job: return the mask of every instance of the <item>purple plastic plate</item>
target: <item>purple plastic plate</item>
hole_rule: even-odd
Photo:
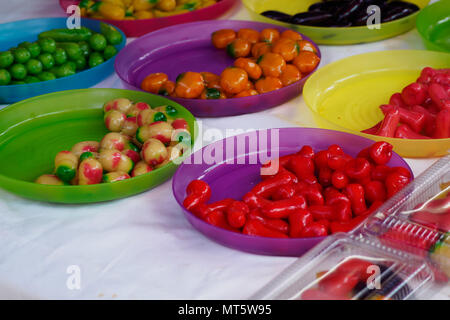
[[[139,38],[123,48],[116,58],[115,69],[125,88],[135,90],[141,90],[140,85],[143,79],[150,73],[162,72],[167,74],[173,82],[179,74],[187,71],[202,72],[206,71],[219,74],[227,67],[233,65],[234,59],[228,56],[225,50],[216,49],[211,43],[211,34],[215,31],[226,28],[237,30],[244,28],[252,28],[260,31],[266,28],[277,28],[280,32],[288,29],[270,24],[246,21],[216,20],[183,24],[162,29]],[[212,100],[169,98],[186,107],[190,112],[199,117],[213,117],[230,116],[261,111],[284,103],[297,96],[301,93],[305,82],[314,71],[296,83],[278,90],[255,96],[231,99]],[[319,58],[321,56],[320,51],[315,43]],[[307,37],[302,35],[304,39],[313,42]]]
[[[209,183],[212,189],[211,202],[226,198],[241,199],[254,185],[260,181],[260,166],[269,159],[296,152],[304,145],[310,145],[316,151],[328,148],[332,144],[339,144],[350,156],[356,156],[360,150],[373,144],[373,141],[362,137],[342,132],[322,129],[308,128],[284,128],[276,129],[260,130],[227,138],[213,143],[194,153],[178,168],[173,179],[173,187],[174,197],[182,209],[186,218],[196,229],[211,239],[223,245],[236,249],[257,254],[287,256],[300,256],[326,237],[281,239],[250,236],[229,231],[209,224],[198,218],[184,208],[182,203],[186,195],[186,187],[193,179],[200,179]],[[413,174],[407,163],[398,154],[394,152],[388,166],[401,166],[407,168]],[[213,164],[210,158],[222,158],[222,154],[224,159]],[[209,160],[201,163],[201,159]],[[249,141],[257,142],[252,144]],[[247,141],[243,143],[237,142]]]

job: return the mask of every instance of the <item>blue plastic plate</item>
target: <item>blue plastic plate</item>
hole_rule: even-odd
[[[91,87],[104,79],[108,76],[113,73],[115,56],[96,67],[79,72],[73,75],[53,80],[27,84],[0,86],[0,103],[12,103],[35,96],[58,91],[73,89],[78,89]],[[67,17],[59,18],[43,18],[24,20],[0,24],[0,51],[4,51],[16,46],[23,41],[28,41],[32,42],[36,41],[39,33],[56,28],[66,28]],[[100,21],[85,19],[81,19],[81,25],[89,28],[96,32],[100,32]],[[125,46],[126,38],[122,31],[117,28],[123,37],[123,42],[115,47],[119,50]]]

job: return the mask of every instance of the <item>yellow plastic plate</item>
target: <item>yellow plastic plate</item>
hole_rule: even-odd
[[[360,131],[371,127],[383,119],[383,114],[378,107],[388,102],[391,95],[396,92],[400,92],[405,86],[415,81],[424,67],[429,66],[435,68],[450,68],[450,53],[416,50],[393,50],[367,53],[353,56],[332,63],[321,68],[308,79],[304,87],[303,96],[306,103],[313,112],[316,123],[323,128],[345,131],[376,140],[384,140],[389,142],[394,146],[394,150],[403,157],[420,158],[443,156],[449,153],[450,147],[450,139],[434,139],[420,140],[389,138],[361,133]]]
[[[274,20],[261,15],[261,13],[270,10],[277,10],[291,15],[301,12],[307,11],[309,6],[320,1],[316,0],[243,0],[244,4],[254,19],[262,22],[266,22],[276,24],[294,29],[306,35],[318,44],[339,45],[353,44],[377,41],[384,39],[390,38],[408,31],[415,27],[416,17],[420,11],[414,13],[406,17],[394,21],[381,24],[380,29],[369,29],[365,26],[340,28],[332,27],[319,27],[305,26],[285,23]],[[428,4],[430,0],[407,0],[417,5],[422,9]]]

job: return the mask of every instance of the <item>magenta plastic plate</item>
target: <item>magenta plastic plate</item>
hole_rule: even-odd
[[[205,8],[182,14],[170,16],[150,19],[130,20],[116,20],[100,19],[100,20],[116,26],[122,30],[126,35],[128,37],[139,37],[152,31],[170,26],[180,24],[196,21],[215,19],[223,15],[231,9],[238,0],[222,0],[215,4]],[[59,0],[60,5],[65,12],[70,5],[78,5],[81,0]]]
[[[229,231],[216,227],[205,222],[184,209],[182,203],[186,195],[185,189],[191,180],[200,179],[209,183],[212,189],[212,195],[210,203],[227,197],[239,199],[260,181],[260,166],[269,159],[296,152],[304,145],[311,145],[316,151],[325,149],[332,144],[339,144],[349,155],[356,156],[360,150],[371,145],[373,141],[362,137],[342,132],[322,129],[308,128],[283,128],[277,129],[259,130],[218,141],[207,146],[191,155],[177,170],[173,179],[173,187],[174,197],[182,209],[185,216],[196,229],[211,239],[223,245],[236,249],[257,254],[287,256],[300,256],[308,250],[324,239],[325,237],[281,239],[249,236]],[[407,163],[394,152],[388,166],[401,166],[406,168],[413,174]],[[210,161],[202,163],[201,159],[208,159],[212,155],[221,158],[222,153],[224,159],[214,164]],[[248,143],[238,143],[246,140]],[[257,142],[253,144],[249,141]]]
[[[228,56],[225,50],[216,49],[211,42],[211,34],[215,31],[226,28],[237,30],[244,28],[252,28],[260,31],[266,28],[275,28],[281,31],[287,30],[285,28],[264,23],[246,21],[220,20],[191,23],[162,29],[142,37],[129,44],[118,54],[115,64],[116,71],[126,89],[139,90],[142,81],[148,74],[158,72],[166,73],[173,82],[179,74],[188,71],[201,72],[206,71],[220,74],[225,68],[233,65],[234,59]],[[230,116],[261,111],[284,103],[297,96],[301,93],[308,75],[298,82],[278,90],[255,96],[230,99],[212,100],[169,98],[186,107],[190,112],[199,117],[213,117]],[[307,40],[312,42],[307,36],[302,37]],[[319,48],[314,44],[317,50],[320,58]]]

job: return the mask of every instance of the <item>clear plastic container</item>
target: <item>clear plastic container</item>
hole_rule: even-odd
[[[354,299],[359,300],[403,300],[416,298],[419,290],[422,294],[435,286],[433,272],[428,263],[412,255],[382,245],[376,238],[366,237],[358,237],[341,234],[337,234],[328,238],[294,263],[249,299],[269,299],[334,300]]]
[[[450,275],[450,236],[446,218],[450,216],[450,205],[448,205],[450,197],[450,156],[445,156],[382,206],[364,223],[350,234],[337,234],[329,237],[300,258],[250,298],[253,299],[312,299],[316,300],[331,299],[386,300],[425,299],[448,283]]]

